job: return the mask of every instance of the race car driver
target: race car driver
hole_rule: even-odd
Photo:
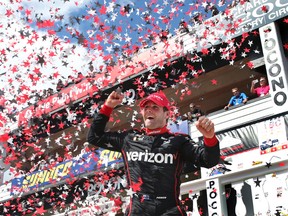
[[[98,113],[96,112],[87,137],[89,143],[96,146],[115,151],[121,152],[123,157],[128,183],[133,192],[129,205],[126,210],[126,215],[137,216],[157,216],[180,215],[186,215],[179,201],[180,183],[180,176],[185,161],[193,162],[198,168],[200,166],[209,168],[214,166],[218,163],[220,155],[219,144],[214,132],[214,124],[211,120],[204,116],[200,117],[195,124],[198,130],[203,134],[204,140],[204,145],[197,145],[188,135],[171,133],[167,127],[167,122],[169,118],[170,107],[170,103],[163,92],[159,92],[151,94],[146,98],[140,102],[140,109],[143,119],[145,127],[141,130],[132,129],[119,132],[105,132],[106,125],[113,110],[117,105],[120,105],[123,99],[123,95],[117,91],[113,91],[108,97]]]

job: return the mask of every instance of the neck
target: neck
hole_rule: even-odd
[[[168,132],[169,132],[169,130],[166,126],[165,124],[165,126],[161,128],[151,129],[145,128],[145,131],[147,135],[151,135],[162,134]]]

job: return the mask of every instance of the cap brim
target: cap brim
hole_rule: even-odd
[[[160,101],[155,99],[154,101],[152,97],[152,99],[147,99],[147,98],[143,100],[142,100],[139,105],[141,109],[142,108],[143,108],[148,101],[151,101],[159,106],[163,107],[167,107],[164,105],[160,102],[158,102]]]

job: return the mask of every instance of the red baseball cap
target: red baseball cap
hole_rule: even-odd
[[[165,107],[169,110],[170,108],[170,103],[165,94],[161,92],[157,92],[157,93],[150,94],[148,97],[141,101],[139,105],[140,105],[140,108],[143,108],[148,101],[151,101],[158,105],[158,106]]]

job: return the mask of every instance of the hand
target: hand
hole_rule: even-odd
[[[258,84],[258,79],[256,79],[252,81],[251,85],[254,86],[257,82]]]
[[[225,110],[229,110],[227,109],[230,107],[226,106],[224,108]]]
[[[201,116],[195,124],[196,127],[203,136],[207,138],[212,138],[215,134],[215,129],[214,124],[211,120],[204,116]]]
[[[113,91],[113,93],[112,91],[108,97],[105,102],[106,106],[113,108],[117,107],[116,106],[121,104],[124,97],[124,95],[115,91]]]

